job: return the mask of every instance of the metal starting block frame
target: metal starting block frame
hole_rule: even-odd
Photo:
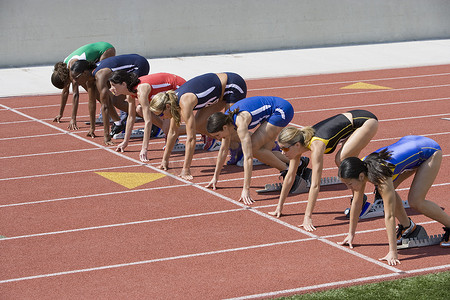
[[[144,128],[139,128],[141,129],[136,129],[132,130],[131,136],[130,137],[131,139],[138,138],[143,138],[144,134]],[[113,138],[116,139],[124,139],[125,134],[124,132],[120,132],[120,133],[114,135]]]
[[[177,143],[174,147],[172,151],[173,152],[184,152],[185,150],[185,144],[179,143]],[[195,150],[204,150],[204,143],[197,143],[195,147]],[[218,151],[220,148],[220,142],[219,142],[216,147],[207,150],[205,151],[210,151],[210,152],[214,151]]]
[[[420,226],[419,231],[419,232],[416,237],[409,239],[404,239],[402,240],[402,244],[397,245],[397,249],[404,249],[418,247],[423,247],[427,246],[436,245],[440,243],[443,237],[443,235],[441,234],[428,236],[427,232],[426,231],[422,226],[418,225],[416,226]]]
[[[360,215],[360,219],[365,219],[377,217],[384,216],[384,205],[382,199],[377,199],[371,206],[367,211],[367,213],[366,213],[361,216]],[[408,201],[402,201],[404,209],[405,208],[410,208]]]
[[[309,191],[311,184],[309,180],[308,181],[301,178],[301,181],[298,187],[294,190],[289,193],[293,194],[297,194],[304,193],[310,192]],[[266,184],[264,189],[257,190],[256,192],[259,193],[263,193],[281,191],[282,187],[282,183],[276,183],[272,184]],[[334,177],[325,177],[321,178],[320,186],[325,186],[329,185],[342,184],[341,180],[336,176],[332,176]]]

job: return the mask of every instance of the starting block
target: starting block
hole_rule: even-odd
[[[308,193],[311,185],[311,184],[309,180],[305,180],[301,177],[299,186],[294,190],[291,190],[290,193],[293,194]],[[256,190],[257,193],[263,193],[281,191],[282,187],[282,183],[276,183],[274,184],[266,184],[264,189]],[[342,183],[340,179],[336,176],[332,177],[327,177],[321,178],[320,186],[322,186],[333,185]]]
[[[138,128],[140,129],[136,129],[132,130],[132,132],[130,138],[133,139],[143,138],[144,136],[144,128]],[[160,130],[156,127],[159,130],[156,135],[153,136],[151,135],[152,138],[160,138],[165,137],[165,134]],[[124,132],[120,132],[120,133],[114,135],[113,138],[116,139],[124,139],[125,134]]]
[[[195,147],[195,150],[201,150],[214,151],[218,151],[220,148],[221,142],[218,142],[210,148],[208,149],[203,149],[205,148],[205,144],[203,143],[197,143]],[[179,143],[177,143],[174,147],[172,151],[173,152],[181,152],[185,151],[185,144]]]
[[[253,160],[253,166],[261,165],[265,164],[263,163],[257,159],[255,157]],[[243,156],[236,164],[237,166],[242,167],[243,167]]]
[[[132,131],[130,138],[132,139],[137,138],[143,138],[144,134],[144,128],[142,128],[133,130]],[[120,133],[114,135],[113,138],[116,139],[124,139],[125,134],[124,132],[120,132]]]
[[[443,235],[441,234],[428,236],[427,232],[426,231],[422,226],[418,225],[417,224],[418,229],[415,229],[419,231],[418,232],[415,237],[406,239],[402,239],[402,243],[398,245],[397,244],[397,249],[404,249],[417,247],[421,247],[435,245],[440,243],[443,237]]]
[[[373,204],[366,202],[369,206],[370,205],[368,209],[367,209],[362,213],[361,214],[359,218],[361,219],[365,219],[377,217],[384,216],[384,205],[382,199],[380,198],[381,199],[376,199]],[[403,205],[404,208],[408,208],[410,207],[408,202],[406,201],[402,201]],[[347,208],[344,213],[344,214],[348,215],[351,208]]]

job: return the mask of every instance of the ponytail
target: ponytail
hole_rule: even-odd
[[[386,149],[384,149],[379,152],[375,152],[368,155],[364,161],[369,171],[367,175],[369,180],[375,184],[379,184],[387,178],[393,176],[393,169],[396,167],[391,163],[387,161],[391,158],[391,153]]]
[[[385,149],[381,151],[372,153],[366,157],[364,161],[356,157],[348,157],[342,161],[338,171],[338,177],[346,179],[358,179],[360,173],[364,173],[368,178],[369,181],[376,185],[380,184],[388,178],[393,176],[393,172],[392,170],[395,166],[388,161],[391,157],[391,153]]]
[[[173,117],[177,125],[180,126],[181,122],[180,107],[178,103],[178,97],[173,89],[165,92],[161,92],[155,95],[150,102],[150,110],[154,113],[160,113],[166,109],[166,104],[169,104],[172,117]]]
[[[228,114],[224,114],[223,112],[218,112],[214,113],[208,117],[207,122],[206,128],[208,133],[212,134],[217,132],[222,131],[224,126],[227,125],[233,124],[233,117],[239,113],[239,108],[236,108],[236,109]]]
[[[298,142],[303,146],[306,147],[310,142],[312,138],[315,134],[315,130],[311,127],[307,126],[300,129],[300,128],[289,126],[291,127],[286,127],[281,130],[278,136],[278,142],[282,144],[293,145]]]
[[[59,62],[54,65],[54,69],[51,77],[51,81],[52,83],[56,88],[63,89],[67,81],[68,83],[69,81],[69,70],[67,65],[63,62]]]

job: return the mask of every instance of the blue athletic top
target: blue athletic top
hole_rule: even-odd
[[[417,168],[437,151],[442,149],[441,148],[438,143],[429,138],[421,136],[409,135],[410,136],[405,136],[395,143],[379,149],[373,152],[377,153],[384,149],[386,149],[391,152],[392,157],[388,162],[392,163],[395,167],[393,171],[394,172],[393,179],[394,180],[403,172]]]
[[[107,68],[111,69],[111,71],[124,70],[136,73],[139,77],[149,74],[150,66],[147,59],[137,54],[124,54],[126,55],[121,55],[107,58],[97,63],[97,67],[92,73],[94,77],[98,71],[102,69]]]
[[[294,116],[294,111],[292,105],[286,100],[278,97],[268,96],[256,96],[252,97],[246,98],[237,102],[228,109],[224,114],[229,114],[239,107],[239,112],[246,111],[251,114],[252,119],[247,129],[251,129],[267,120],[271,124],[279,127],[283,127],[287,126]],[[237,113],[233,117],[233,122],[236,126],[236,121]]]

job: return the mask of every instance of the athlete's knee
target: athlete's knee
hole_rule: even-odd
[[[408,202],[411,208],[412,208],[418,211],[421,211],[422,203],[423,205],[424,200],[423,198],[417,195],[413,194],[409,194],[408,197]]]

